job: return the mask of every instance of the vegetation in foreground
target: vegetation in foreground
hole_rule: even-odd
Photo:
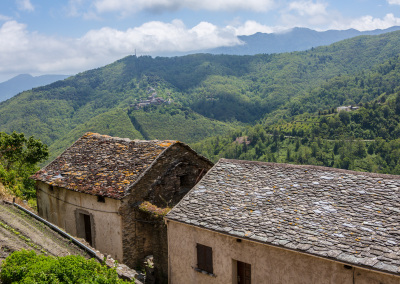
[[[35,182],[29,178],[31,175],[39,169],[38,164],[48,158],[48,150],[47,145],[43,144],[40,140],[36,139],[32,136],[28,138],[22,133],[13,132],[11,135],[0,131],[0,182],[10,191],[16,196],[22,199],[30,200],[33,206],[35,204],[34,200],[36,196],[35,186]]]
[[[106,266],[100,264],[93,259],[88,260],[81,256],[50,257],[52,256],[37,255],[34,251],[23,250],[14,252],[11,254],[2,262],[0,274],[0,279],[3,284],[20,283],[95,283],[108,284],[133,283],[119,279],[115,269],[110,269]]]

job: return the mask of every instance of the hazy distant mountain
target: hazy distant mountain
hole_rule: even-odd
[[[400,30],[400,26],[396,26],[384,30],[378,29],[377,30],[361,32],[355,29],[343,30],[331,30],[320,32],[306,28],[295,28],[283,33],[273,33],[269,34],[265,33],[258,33],[248,36],[241,36],[239,37],[245,44],[229,47],[221,47],[207,50],[204,52],[215,54],[244,55],[251,55],[265,53],[265,54],[301,51],[324,45],[328,45],[346,39],[362,35],[377,35],[398,30]]]
[[[28,74],[22,74],[12,78],[11,79],[0,84],[0,102],[8,99],[23,91],[31,89],[37,87],[47,85],[59,80],[62,80],[70,76],[65,75],[45,75],[34,77]]]

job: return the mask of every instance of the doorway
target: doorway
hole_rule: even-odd
[[[237,283],[240,284],[251,284],[251,266],[250,264],[238,261],[237,262]]]
[[[84,227],[85,236],[84,237],[87,242],[92,246],[92,239],[91,224],[90,215],[85,214],[81,214],[83,215]]]

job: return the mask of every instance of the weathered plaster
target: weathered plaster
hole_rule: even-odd
[[[236,260],[251,264],[252,283],[263,283],[280,284],[289,283],[300,284],[319,283],[324,284],[328,283],[353,284],[400,284],[400,277],[381,273],[357,267],[346,269],[342,263],[289,250],[245,240],[237,243],[237,238],[177,222],[168,219],[169,282],[174,284],[205,283],[236,283],[235,272]],[[197,243],[212,247],[213,251],[213,266],[215,277],[198,272],[193,269],[197,266],[196,249]]]
[[[77,225],[77,218],[80,213],[89,214],[91,218],[93,246],[103,253],[107,253],[119,261],[123,260],[122,243],[122,231],[121,233],[122,224],[121,217],[118,212],[121,202],[122,201],[109,198],[105,198],[105,203],[97,202],[97,196],[76,192],[55,186],[51,192],[50,186],[40,181],[37,181],[37,202],[39,206],[38,210],[39,215],[74,236],[83,237],[78,234]]]

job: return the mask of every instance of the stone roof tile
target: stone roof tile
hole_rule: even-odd
[[[30,177],[48,184],[94,195],[99,195],[116,199],[120,199],[127,195],[129,186],[136,182],[139,178],[159,155],[169,147],[178,142],[169,140],[162,141],[154,140],[150,141],[136,140],[132,140],[125,138],[112,137],[95,133],[87,133],[80,138],[70,147],[48,165]]]
[[[400,200],[400,176],[385,175],[350,171],[321,167],[241,161],[221,159],[185,197],[167,214],[166,218],[235,236],[304,252],[357,265],[361,265],[391,273],[399,273],[400,245],[400,224],[399,220]]]

